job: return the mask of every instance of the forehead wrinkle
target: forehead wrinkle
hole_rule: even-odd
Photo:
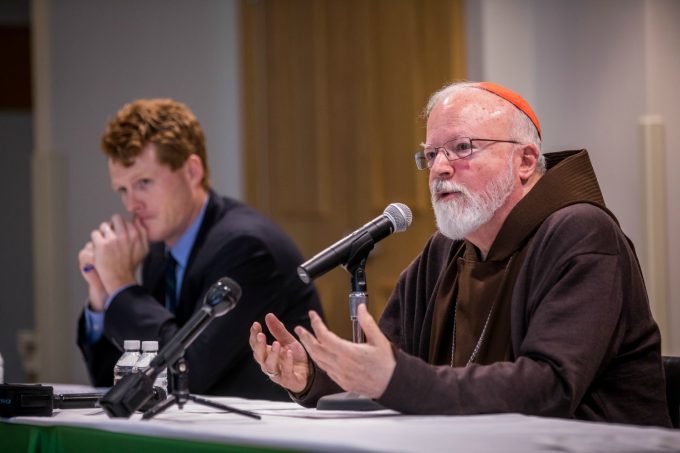
[[[509,124],[510,116],[509,107],[514,107],[506,101],[491,93],[475,88],[470,88],[450,93],[433,109],[430,119],[434,116],[436,121],[430,122],[428,119],[428,137],[432,135],[438,136],[449,135],[446,139],[456,136],[468,136],[480,134],[499,134],[505,131],[509,131]]]

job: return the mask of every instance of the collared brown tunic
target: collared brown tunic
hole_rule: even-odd
[[[547,154],[548,171],[510,213],[483,262],[474,246],[466,241],[453,241],[438,233],[432,236],[421,253],[402,274],[380,320],[380,328],[393,343],[397,365],[386,390],[378,401],[386,407],[406,413],[429,414],[468,414],[514,412],[537,415],[647,425],[670,426],[660,352],[660,334],[651,314],[639,265],[632,246],[603,202],[586,150]],[[340,389],[318,368],[309,389],[298,401],[311,406],[323,395]]]

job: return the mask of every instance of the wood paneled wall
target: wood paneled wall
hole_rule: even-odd
[[[426,173],[416,170],[413,155],[425,134],[421,112],[431,92],[464,75],[462,0],[263,0],[242,2],[242,72],[246,200],[269,215],[289,232],[308,258],[381,213],[390,202],[403,202],[413,210],[414,220],[408,231],[383,240],[372,252],[367,269],[371,311],[379,316],[400,272],[415,257],[435,228],[430,204]],[[350,290],[350,275],[341,268],[316,280],[330,327],[344,337],[351,338],[347,296]]]

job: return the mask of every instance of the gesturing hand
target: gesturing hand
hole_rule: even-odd
[[[305,389],[310,373],[307,353],[299,342],[285,327],[275,315],[270,313],[265,316],[265,321],[269,330],[276,340],[271,345],[267,345],[266,336],[262,331],[262,327],[258,322],[254,322],[250,331],[249,341],[255,359],[264,373],[268,375],[272,381],[295,393],[299,393]]]
[[[358,319],[366,337],[366,343],[357,344],[340,338],[328,329],[320,317],[314,312],[309,312],[314,335],[299,325],[295,330],[308,353],[317,365],[322,369],[343,389],[373,398],[379,398],[384,392],[390,380],[396,364],[389,340],[384,335],[363,304],[358,309]]]

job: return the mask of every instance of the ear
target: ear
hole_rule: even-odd
[[[183,165],[184,170],[185,174],[190,182],[194,186],[200,185],[203,179],[204,175],[204,170],[202,160],[199,156],[195,154],[191,154],[187,159]]]
[[[539,151],[535,144],[526,144],[519,150],[520,164],[518,168],[518,174],[523,184],[526,183],[537,171]]]

